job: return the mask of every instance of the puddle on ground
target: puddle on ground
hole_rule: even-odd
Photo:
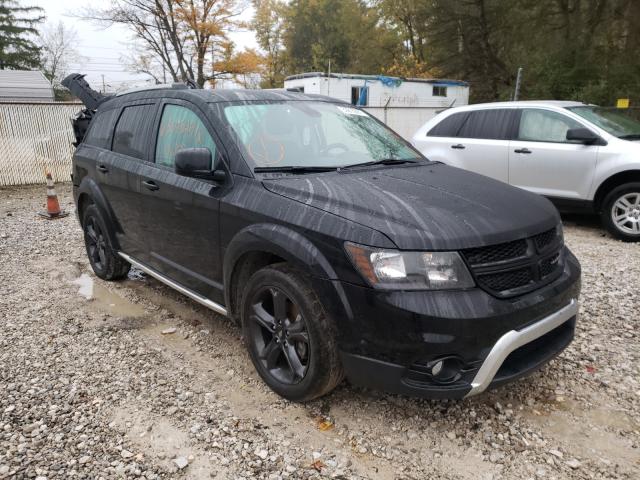
[[[113,316],[126,317],[139,317],[145,314],[144,308],[113,292],[98,283],[95,283],[93,277],[86,273],[82,273],[79,277],[72,281],[72,283],[79,286],[78,294],[91,301],[92,306]]]

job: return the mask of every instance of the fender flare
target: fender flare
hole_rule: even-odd
[[[261,251],[279,256],[293,264],[303,268],[312,275],[326,279],[336,279],[337,275],[326,258],[311,241],[299,233],[285,226],[274,224],[256,224],[250,225],[236,233],[226,249],[223,266],[225,285],[229,279],[238,260],[243,254],[253,251]]]
[[[313,277],[332,280],[338,279],[333,268],[326,258],[311,241],[299,233],[287,227],[276,224],[265,223],[249,225],[235,234],[224,253],[223,268],[225,291],[225,305],[231,305],[231,277],[240,259],[244,254],[252,252],[263,252],[272,254],[282,258],[291,264],[308,273]]]
[[[108,226],[107,233],[114,249],[119,250],[120,246],[115,232],[123,232],[108,201],[102,191],[100,187],[95,180],[85,175],[78,188],[76,197],[77,206],[80,207],[80,199],[83,195],[87,195],[96,206],[100,212]],[[78,217],[81,215],[78,209]],[[80,224],[83,218],[79,218]]]

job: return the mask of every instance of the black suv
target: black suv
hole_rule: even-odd
[[[469,396],[532,372],[564,349],[573,338],[578,309],[580,265],[564,243],[558,211],[546,199],[499,182],[428,160],[370,114],[334,99],[283,91],[237,90],[202,90],[177,86],[136,91],[96,100],[74,123],[79,142],[73,160],[74,196],[90,262],[96,275],[109,281],[124,278],[132,265],[208,307],[240,323],[250,356],[260,376],[279,395],[300,402],[329,392],[346,376],[351,383],[408,395],[454,398]]]

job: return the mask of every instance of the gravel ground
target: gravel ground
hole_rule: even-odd
[[[303,405],[289,403],[269,391],[258,378],[242,345],[238,327],[137,271],[120,283],[105,283],[91,275],[75,216],[49,222],[36,216],[44,201],[44,187],[0,188],[0,479],[135,478],[320,478],[495,479],[640,478],[640,359],[639,338],[640,244],[626,244],[607,238],[592,220],[568,219],[565,238],[584,266],[582,308],[575,342],[547,367],[527,379],[467,401],[429,401],[384,394],[343,385],[328,397]],[[69,185],[57,186],[64,207],[73,210]]]

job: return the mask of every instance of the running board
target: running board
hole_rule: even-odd
[[[199,303],[220,314],[227,316],[228,314],[227,310],[225,307],[210,300],[177,283],[153,269],[139,262],[123,252],[118,252],[121,257],[132,265],[170,287],[187,296]]]

